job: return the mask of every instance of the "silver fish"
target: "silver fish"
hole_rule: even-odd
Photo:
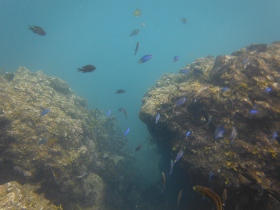
[[[232,132],[230,138],[231,142],[229,143],[233,144],[234,142],[235,137],[236,139],[237,133],[235,127],[232,127]]]
[[[173,169],[174,163],[172,159],[171,160],[170,164],[171,162],[170,166],[171,166],[169,175],[171,175],[173,171]]]
[[[157,124],[160,118],[160,114],[159,113],[157,114],[155,119],[156,119],[155,123]]]
[[[184,153],[183,150],[180,150],[177,155],[176,160],[175,158],[174,164],[179,161],[181,157],[182,157]]]

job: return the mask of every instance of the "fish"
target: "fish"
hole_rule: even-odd
[[[217,127],[214,133],[214,138],[216,139],[223,138],[223,137],[225,130],[224,126],[223,125],[218,127]]]
[[[179,60],[179,56],[174,56],[172,62],[175,62]]]
[[[134,55],[135,56],[138,51],[140,44],[138,41],[136,44],[136,47],[134,51],[135,52]]]
[[[119,108],[118,110],[119,112],[123,112],[127,120],[127,114],[125,109],[123,108]]]
[[[138,145],[135,149],[135,153],[136,152],[142,148],[143,144]]]
[[[108,110],[107,115],[105,116],[109,117],[111,114],[111,110]]]
[[[46,34],[45,30],[42,28],[38,26],[29,26],[29,28],[32,32],[41,36],[45,36]]]
[[[169,175],[171,175],[173,171],[174,163],[172,159],[171,158],[170,164],[171,168],[170,166],[170,171]]]
[[[119,94],[127,92],[123,89],[120,89],[116,91],[115,94]]]
[[[187,24],[187,19],[183,17],[182,16],[181,21],[183,24]]]
[[[136,9],[133,13],[134,16],[139,17],[141,14],[141,10],[140,9]]]
[[[174,162],[174,164],[179,161],[181,157],[182,157],[184,153],[183,150],[180,150],[178,153]]]
[[[251,115],[255,115],[259,113],[259,111],[255,109],[253,109],[249,111],[250,116]]]
[[[208,182],[209,184],[212,180],[214,173],[213,174],[212,170],[210,170],[208,178]]]
[[[225,203],[227,199],[227,189],[224,189],[223,192],[223,198],[222,196],[223,200],[223,204],[222,204],[224,209],[225,205]]]
[[[188,69],[180,69],[179,72],[183,74],[189,74],[190,70]]]
[[[265,90],[266,93],[270,93],[272,90],[272,88],[271,87],[267,87]]]
[[[89,64],[89,65],[84,66],[81,68],[77,68],[79,72],[86,73],[92,72],[97,68],[93,65]]]
[[[221,89],[221,92],[224,92],[230,89],[227,87],[225,87]]]
[[[38,145],[40,145],[44,144],[48,141],[45,137],[44,139],[40,139],[38,142]]]
[[[142,22],[141,25],[143,27],[145,27],[146,26],[144,22]]]
[[[208,117],[208,123],[207,121],[206,125],[209,125],[212,119],[212,116],[210,114]]]
[[[182,191],[181,189],[178,195],[177,204],[177,208],[179,205],[182,194]]]
[[[134,29],[130,34],[129,36],[132,37],[130,36],[135,36],[139,34],[140,33],[140,29]]]
[[[232,132],[230,138],[230,143],[233,144],[234,142],[235,137],[236,138],[237,133],[235,127],[232,127]]]
[[[127,129],[124,134],[125,137],[130,131],[130,128],[127,128]]]
[[[50,109],[48,108],[46,109],[42,111],[41,110],[40,116],[42,116],[50,112]]]
[[[182,105],[186,102],[187,98],[185,97],[180,98],[175,104],[174,107],[177,107]]]
[[[222,210],[222,203],[218,195],[210,189],[202,186],[196,185],[198,186],[194,186],[193,189],[195,191],[202,194],[203,195],[207,196],[213,200],[216,206],[216,210]]]
[[[166,179],[165,174],[166,173],[162,172],[162,178],[163,184],[163,188],[162,193],[165,189],[166,183]]]
[[[186,137],[189,137],[191,133],[191,131],[189,131],[186,133]]]
[[[155,121],[156,119],[155,123],[157,124],[160,118],[160,114],[159,112],[156,116]]]
[[[138,61],[139,65],[140,63],[144,63],[150,60],[153,56],[150,54],[144,56]]]
[[[278,137],[278,132],[275,131],[272,133],[272,137],[270,141],[271,143],[275,143],[274,142],[276,139],[279,143],[280,142],[279,135]]]

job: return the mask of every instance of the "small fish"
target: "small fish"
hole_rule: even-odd
[[[189,131],[186,133],[186,137],[189,137],[191,133],[191,131]]]
[[[275,140],[279,141],[278,131],[277,133],[275,130],[272,134],[272,139],[269,141],[272,143],[274,143]]]
[[[139,65],[140,63],[144,63],[150,60],[153,56],[150,54],[144,56],[138,61]]]
[[[214,133],[214,138],[216,139],[223,138],[223,137],[225,130],[223,125],[218,127],[217,127]]]
[[[145,27],[146,26],[144,22],[142,22],[141,25],[141,27]]]
[[[253,109],[249,111],[250,116],[251,115],[255,115],[259,113],[259,111],[255,109]]]
[[[223,205],[222,203],[224,209],[225,206],[225,203],[227,199],[227,189],[224,189],[223,192]]]
[[[124,134],[125,137],[130,131],[130,128],[127,128],[127,129]]]
[[[93,65],[89,64],[89,65],[84,66],[81,68],[77,68],[79,72],[86,73],[92,72],[97,68]]]
[[[197,186],[199,185],[195,186],[194,185],[193,190],[195,190],[197,192],[202,193],[200,194],[205,195],[207,196],[213,200],[216,206],[216,210],[222,210],[222,203],[218,195],[211,190],[211,189],[201,186]]]
[[[48,109],[43,110],[40,115],[41,116],[42,116],[50,112],[50,111],[49,107]]]
[[[182,105],[186,102],[187,98],[185,97],[183,97],[179,99],[174,106],[175,107],[181,106]]]
[[[166,179],[165,174],[166,173],[162,172],[162,178],[163,184],[163,188],[162,193],[165,189],[166,183]]]
[[[182,191],[181,189],[178,195],[177,204],[177,208],[179,205],[182,194]]]
[[[105,116],[109,117],[111,114],[111,110],[108,110],[107,115]]]
[[[244,65],[248,64],[249,60],[249,58],[246,58],[242,60],[242,64]]]
[[[77,176],[76,175],[76,179],[81,179],[87,175],[87,172],[84,171],[81,175]]]
[[[42,36],[45,36],[46,34],[45,30],[42,28],[38,26],[29,26],[29,28],[32,32]]]
[[[157,124],[160,118],[160,114],[158,113],[156,116],[155,121],[156,119],[155,123]]]
[[[230,89],[227,87],[225,87],[221,89],[221,92],[224,92]]]
[[[266,93],[270,93],[272,90],[273,89],[269,87],[265,89],[265,91]]]
[[[44,139],[40,139],[38,142],[38,145],[40,145],[44,144],[48,141],[45,137]]]
[[[212,116],[210,114],[208,117],[208,121],[206,125],[209,125],[212,119]]]
[[[230,137],[230,141],[232,141],[229,143],[233,144],[234,142],[235,137],[236,138],[237,133],[235,127],[232,127],[232,132]]]
[[[183,74],[189,74],[190,70],[188,69],[180,69],[179,72]]]
[[[119,108],[118,110],[119,112],[123,112],[127,120],[127,114],[125,109],[123,108]]]
[[[132,37],[130,36],[135,36],[139,34],[140,33],[140,29],[136,29],[132,31],[129,36]]]
[[[184,153],[183,150],[180,150],[178,153],[174,162],[174,164],[179,161],[181,157],[182,157]]]
[[[135,52],[134,55],[135,56],[138,51],[140,44],[138,41],[136,44],[136,47],[134,51]]]
[[[138,145],[135,149],[135,153],[136,152],[142,148],[143,144]]]
[[[212,170],[210,170],[208,178],[208,183],[211,183],[214,173],[213,174]]]
[[[182,16],[181,21],[183,24],[187,24],[187,19],[183,17]]]
[[[141,10],[140,9],[136,9],[133,13],[134,16],[139,17],[141,14]]]
[[[174,163],[172,159],[171,158],[170,165],[170,171],[169,175],[171,175],[173,171]]]
[[[175,62],[179,60],[179,56],[174,56],[172,62]]]
[[[127,92],[123,89],[120,89],[116,91],[115,94],[119,94]]]

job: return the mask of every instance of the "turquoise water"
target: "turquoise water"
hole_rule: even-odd
[[[0,0],[0,56],[0,67],[7,71],[14,71],[20,66],[24,66],[33,71],[42,70],[45,74],[58,77],[66,81],[75,93],[87,99],[89,108],[97,108],[104,110],[104,114],[110,109],[113,115],[117,116],[120,127],[124,131],[129,127],[131,132],[127,135],[129,142],[128,147],[132,150],[149,136],[145,126],[138,118],[138,113],[141,107],[141,100],[147,89],[153,85],[162,74],[171,72],[175,73],[180,69],[197,58],[209,55],[215,56],[225,54],[229,54],[252,43],[270,43],[280,39],[280,0],[242,0],[231,1],[227,0],[199,1],[171,0],[151,1],[144,0],[120,1],[49,1],[27,0],[23,1],[9,0]],[[148,149],[142,149],[136,156],[139,167],[146,176],[142,178],[147,185],[156,183],[160,178],[160,172],[158,167],[159,153],[156,153],[156,148],[152,147]],[[75,68],[92,63],[97,68],[94,72],[86,74],[78,73]],[[47,36],[39,36],[28,30],[28,25],[40,26],[46,30]],[[138,64],[138,59],[147,54],[152,54],[154,58],[143,64]],[[121,114],[116,111],[123,106],[128,112],[128,120]],[[142,11],[142,15],[138,17],[133,16],[133,11],[138,8]],[[128,35],[135,29],[141,30],[138,35],[132,37]],[[115,91],[122,88],[126,90],[126,94],[116,95]],[[134,57],[134,51],[137,41],[141,42],[138,52]],[[184,16],[189,22],[185,25],[179,20]],[[180,56],[179,61],[173,63],[172,58],[176,55]],[[141,27],[141,23],[145,23],[145,27]]]

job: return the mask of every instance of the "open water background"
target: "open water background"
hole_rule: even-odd
[[[229,54],[252,43],[269,43],[280,40],[280,0],[184,0],[162,0],[158,1],[138,0],[110,0],[106,1],[98,0],[82,0],[78,1],[62,0],[0,0],[0,67],[7,71],[14,71],[20,66],[24,66],[33,71],[42,70],[45,74],[58,77],[66,81],[75,93],[87,99],[89,108],[96,108],[104,110],[104,114],[110,109],[113,115],[117,115],[120,128],[124,131],[130,126],[130,132],[127,137],[129,141],[128,147],[132,150],[146,139],[149,135],[144,124],[139,120],[138,115],[141,105],[141,100],[147,89],[153,85],[159,77],[165,73],[175,73],[196,58],[211,55],[215,56],[225,54]],[[148,185],[157,182],[160,178],[160,172],[158,168],[159,154],[155,152],[156,148],[150,147],[150,149],[144,148],[135,154],[140,168],[144,176],[142,181]],[[94,64],[97,68],[94,72],[86,74],[78,73],[75,69],[88,64]],[[28,29],[28,25],[40,26],[46,30],[47,36],[41,36],[34,34]],[[143,64],[138,64],[138,59],[147,54],[152,54],[154,58]],[[128,112],[128,120],[121,114],[116,111],[123,106]],[[131,31],[138,28],[142,30],[137,36],[129,37]],[[137,40],[140,42],[140,49],[134,58],[134,51]],[[116,96],[115,91],[120,88],[125,89],[127,93]],[[143,14],[139,17],[133,16],[134,9],[140,9]],[[179,61],[172,63],[172,58],[176,55],[181,56]],[[189,22],[185,25],[180,20],[184,16]],[[143,21],[147,27],[140,27]]]

